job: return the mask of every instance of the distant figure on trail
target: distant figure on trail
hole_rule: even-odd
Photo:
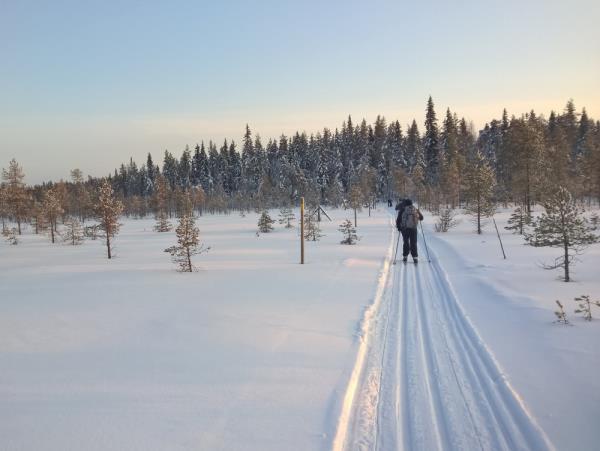
[[[414,206],[411,199],[404,199],[395,207],[398,212],[396,222],[396,226],[403,238],[403,261],[406,263],[409,251],[413,259],[414,263],[418,263],[417,238],[417,229],[419,221],[423,221],[423,216],[419,210]]]
[[[388,207],[392,207],[393,205],[392,200],[388,198]]]

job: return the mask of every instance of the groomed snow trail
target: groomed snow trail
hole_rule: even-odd
[[[432,253],[433,261],[391,265],[385,291],[369,333],[367,354],[355,387],[354,402],[338,427],[345,433],[332,444],[334,451],[349,450],[406,451],[465,450],[550,450],[554,449],[502,372],[464,313],[441,266]]]

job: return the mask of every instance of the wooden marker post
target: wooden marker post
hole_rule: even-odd
[[[304,265],[304,197],[301,197],[300,202],[300,222],[301,244],[301,259],[300,263]]]

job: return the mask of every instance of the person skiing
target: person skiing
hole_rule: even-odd
[[[410,251],[414,263],[418,263],[417,238],[417,232],[418,222],[423,220],[423,216],[419,210],[414,206],[411,199],[405,199],[397,208],[399,212],[397,219],[397,227],[403,238],[403,261],[406,262]]]

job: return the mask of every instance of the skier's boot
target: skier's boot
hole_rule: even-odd
[[[416,265],[418,262],[418,258],[417,257],[413,257],[413,261]]]
[[[406,263],[407,261],[407,256],[404,256],[403,258],[403,262]]]

